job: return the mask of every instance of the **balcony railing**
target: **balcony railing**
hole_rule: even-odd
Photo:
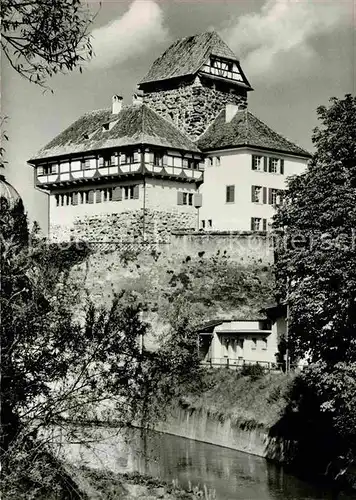
[[[37,176],[37,186],[47,188],[61,184],[68,184],[92,181],[106,177],[125,177],[132,174],[147,173],[153,176],[163,177],[180,180],[180,181],[189,180],[198,182],[203,180],[203,170],[169,166],[156,166],[150,163],[145,163],[145,169],[142,169],[141,162],[127,164],[113,165],[113,164],[92,168],[70,171],[66,172],[52,173]]]
[[[211,358],[208,360],[204,360],[200,363],[204,366],[214,367],[219,368],[223,367],[238,370],[242,368],[247,365],[260,365],[264,370],[269,371],[281,371],[283,367],[283,364],[274,362],[266,361],[249,360],[241,359],[233,359],[225,357],[223,358]]]

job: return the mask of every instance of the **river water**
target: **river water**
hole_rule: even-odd
[[[233,450],[166,434],[150,432],[146,441],[142,438],[139,430],[130,431],[125,437],[113,429],[102,429],[96,431],[101,438],[88,448],[75,444],[66,447],[67,458],[75,464],[110,469],[115,472],[131,472],[136,471],[158,477],[166,481],[178,480],[179,485],[187,487],[189,483],[202,488],[204,484],[211,490],[215,490],[217,500],[310,500],[327,499],[348,500],[356,497],[342,493],[335,497],[329,488],[304,481],[284,471],[283,467],[269,462],[262,458]]]

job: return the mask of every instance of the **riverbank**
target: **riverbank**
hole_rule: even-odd
[[[198,394],[187,394],[181,402],[172,406],[166,420],[155,425],[155,430],[178,436],[229,448],[269,459],[288,467],[295,472],[312,477],[327,478],[331,480],[337,479],[342,486],[356,488],[356,468],[348,464],[336,454],[338,445],[334,430],[329,422],[320,411],[318,401],[309,401],[310,395],[305,393],[298,374],[267,374],[259,377],[243,376],[231,370],[222,369],[206,371],[204,389]]]
[[[137,472],[120,474],[107,470],[84,467],[76,467],[67,465],[67,471],[76,484],[81,495],[87,500],[185,500],[197,500],[202,497],[206,500],[215,500],[215,491],[209,491],[206,487],[201,490],[197,487],[186,490],[179,487],[178,481],[173,481],[170,485],[166,482],[148,475],[141,474]]]
[[[290,462],[291,457],[295,455],[296,442],[292,439],[282,435],[271,435],[271,430],[279,422],[288,404],[288,396],[296,375],[277,374],[273,373],[254,378],[250,376],[243,376],[234,371],[225,369],[217,370],[206,370],[204,377],[204,390],[200,393],[188,394],[177,404],[172,405],[165,420],[155,424],[154,428],[158,431],[233,449],[273,460],[284,464]]]

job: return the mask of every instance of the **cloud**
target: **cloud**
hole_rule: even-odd
[[[243,67],[248,75],[252,77],[275,78],[291,77],[290,71],[301,72],[301,65],[309,68],[316,55],[312,43],[317,37],[333,30],[340,26],[348,16],[347,7],[348,2],[319,2],[315,0],[268,0],[262,7],[260,12],[245,15],[232,22],[221,31],[222,35],[228,44],[243,60]],[[275,71],[278,67],[279,71]]]
[[[168,38],[168,30],[164,27],[163,13],[161,8],[152,0],[134,0],[127,11],[119,18],[97,29],[93,30],[92,35],[92,44],[95,55],[88,67],[97,68],[107,68],[124,62],[129,59],[146,52],[156,45],[166,41]]]

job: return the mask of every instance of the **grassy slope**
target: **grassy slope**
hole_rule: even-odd
[[[184,402],[191,408],[205,410],[220,419],[230,418],[234,422],[251,427],[262,426],[268,428],[277,422],[282,415],[289,401],[288,393],[295,375],[281,374],[267,374],[257,380],[253,380],[248,376],[242,376],[237,372],[226,369],[211,369],[204,374],[204,390],[198,394],[188,394]]]

